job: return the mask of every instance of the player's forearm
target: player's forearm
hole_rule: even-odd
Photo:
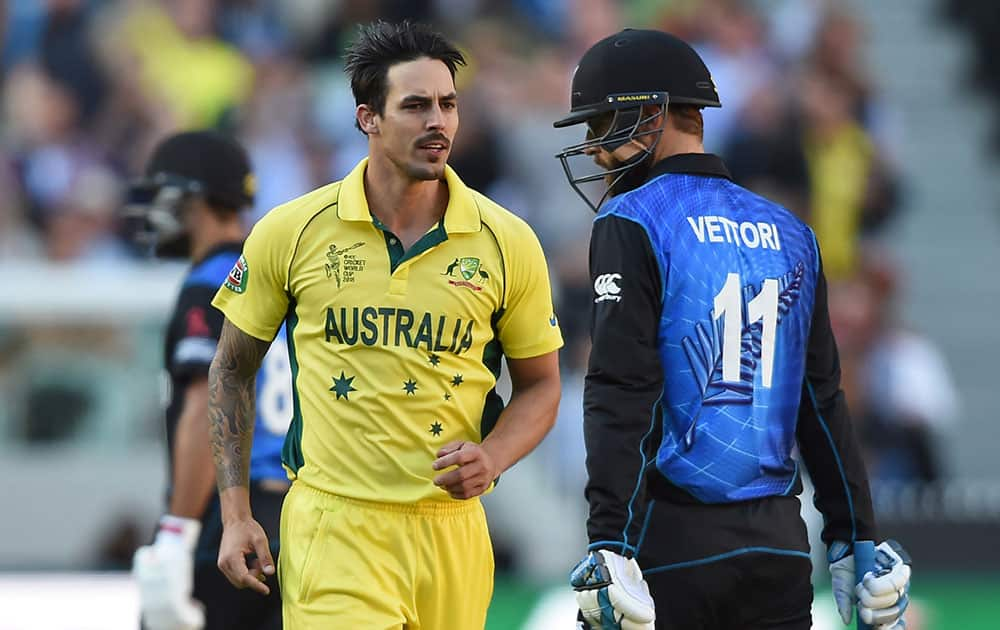
[[[835,540],[875,539],[875,524],[868,478],[860,447],[854,432],[841,382],[839,356],[829,316],[826,280],[820,268],[817,282],[807,355],[806,372],[796,430],[796,436],[802,457],[816,490],[815,504],[824,516],[823,540],[828,544]]]
[[[659,441],[656,431],[656,402],[662,390],[662,382],[657,378],[661,372],[659,366],[643,360],[643,353],[636,352],[630,362],[648,368],[643,376],[636,375],[629,386],[621,380],[622,374],[594,370],[586,377],[584,397],[584,440],[587,454],[586,463],[588,478],[585,494],[589,505],[588,536],[590,543],[636,541],[648,505],[644,473],[648,464],[654,460]],[[609,547],[620,553],[622,548]]]
[[[520,388],[515,388],[509,404],[499,418],[498,423],[482,443],[482,447],[486,450],[497,465],[498,473],[504,472],[533,450],[542,440],[554,424],[558,408],[561,389],[558,371],[553,374]]]
[[[209,370],[209,420],[211,449],[215,461],[217,482],[220,493],[231,487],[247,487],[249,482],[249,464],[253,434],[255,393],[255,373],[267,348],[266,343],[251,337],[236,328],[227,320],[224,325],[217,352]]]
[[[851,424],[843,392],[839,391],[829,398],[820,397],[817,391],[807,382],[804,390],[797,427],[797,439],[802,458],[812,480],[815,490],[814,504],[824,517],[823,539],[828,545],[835,540],[875,540],[877,535],[868,478],[860,447]]]
[[[254,382],[252,376],[248,378],[213,362],[210,374],[210,388],[209,419],[212,453],[215,463],[217,483],[220,492],[234,486],[248,486],[249,463],[252,440],[254,404]]]
[[[169,513],[176,516],[197,519],[202,516],[211,497],[214,487],[214,465],[209,441],[208,416],[208,388],[206,379],[200,378],[188,385],[184,397],[184,406],[176,427],[172,457],[172,483]]]
[[[221,491],[220,492],[220,505],[221,519],[224,526],[233,522],[245,520],[252,518],[248,487],[244,486],[233,486]]]

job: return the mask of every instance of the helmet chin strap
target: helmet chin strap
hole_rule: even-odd
[[[624,169],[609,185],[605,196],[613,197],[637,188],[644,183],[650,169],[653,153],[650,148],[645,148],[620,164]]]

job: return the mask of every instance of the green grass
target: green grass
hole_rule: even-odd
[[[957,575],[934,575],[923,577],[918,572],[914,576],[914,582],[911,588],[913,595],[925,605],[927,616],[927,630],[988,630],[1000,627],[1000,574],[979,576]]]
[[[949,574],[920,575],[918,567],[911,591],[925,615],[925,624],[921,630],[991,630],[1000,628],[1000,573],[987,575]],[[518,630],[529,616],[546,587],[520,581],[513,577],[500,575],[496,579],[494,594],[485,630]],[[816,592],[817,599],[830,597],[829,590],[821,589]],[[546,588],[559,588],[556,583]]]
[[[494,593],[487,619],[486,630],[517,630],[529,616],[537,601],[544,592],[544,588],[518,580],[508,576],[498,575],[495,580]]]

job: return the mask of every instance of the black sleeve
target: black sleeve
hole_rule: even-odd
[[[224,320],[222,312],[212,306],[211,301],[216,292],[216,288],[202,285],[192,285],[183,289],[178,299],[177,306],[171,321],[169,334],[171,341],[168,351],[167,364],[171,376],[177,379],[182,379],[206,375],[215,353]]]
[[[806,373],[797,426],[797,440],[802,457],[815,487],[814,503],[824,517],[823,540],[828,546],[832,541],[876,540],[876,531],[869,482],[860,447],[853,430],[844,394],[840,386],[841,373],[837,348],[829,318],[826,281],[821,266],[817,280],[813,317],[807,353]]]
[[[662,391],[663,376],[657,343],[662,304],[660,272],[645,230],[638,224],[623,218],[612,216],[595,221],[590,245],[590,274],[594,289],[591,328],[592,345],[584,394],[584,430],[587,453],[586,463],[589,477],[586,492],[589,505],[588,534],[591,546],[616,548],[608,542],[635,544],[644,521],[647,502],[644,474],[658,446],[658,423],[653,421],[654,407]]]

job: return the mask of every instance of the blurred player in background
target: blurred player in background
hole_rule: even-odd
[[[254,519],[260,508],[246,492],[246,452],[253,429],[253,374],[277,330],[287,321],[294,380],[295,415],[284,452],[284,463],[296,475],[282,510],[281,587],[287,628],[423,628],[430,630],[483,628],[493,585],[493,553],[479,496],[491,488],[498,477],[539,443],[554,422],[560,390],[557,351],[563,342],[553,311],[546,263],[536,236],[523,221],[465,185],[446,164],[459,122],[454,77],[463,55],[440,35],[420,25],[378,22],[363,28],[345,57],[356,102],[356,124],[368,138],[369,155],[347,177],[274,209],[257,223],[229,280],[213,301],[227,316],[210,375],[210,414],[225,528],[220,564],[234,584],[267,592],[258,579],[273,573],[264,533]],[[507,407],[493,388],[505,355],[514,390]]]
[[[590,205],[599,212],[592,231],[590,264],[594,293],[591,353],[584,398],[590,516],[588,521],[589,553],[571,575],[583,619],[594,629],[809,629],[812,592],[806,527],[800,517],[801,476],[792,452],[797,444],[815,486],[838,610],[847,624],[858,596],[863,619],[882,628],[902,628],[910,573],[908,557],[894,541],[878,545],[878,571],[855,590],[852,542],[877,539],[868,480],[840,387],[838,356],[829,321],[826,284],[813,231],[783,208],[732,183],[723,161],[703,151],[701,108],[721,106],[711,75],[695,51],[682,41],[661,31],[627,29],[597,43],[583,56],[572,81],[571,112],[555,126],[587,124],[587,140],[560,153],[572,186],[590,203],[580,183],[603,180],[611,199]],[[590,176],[576,176],[572,163],[577,156],[600,167]]]
[[[243,629],[276,630],[281,628],[280,598],[276,587],[266,599],[233,588],[215,565],[223,531],[208,432],[208,369],[214,356],[224,317],[210,302],[239,257],[246,232],[241,211],[253,203],[254,185],[247,153],[234,141],[216,132],[200,131],[177,134],[164,140],[155,150],[142,181],[133,187],[126,218],[136,227],[135,236],[158,256],[187,258],[193,262],[186,276],[166,333],[166,368],[170,377],[171,395],[166,414],[170,470],[169,504],[152,544],[136,551],[133,570],[139,585],[144,626],[149,630]],[[257,377],[257,428],[250,458],[251,490],[258,516],[277,551],[280,506],[289,483],[280,463],[281,446],[292,415],[291,380],[286,343],[273,343]]]

